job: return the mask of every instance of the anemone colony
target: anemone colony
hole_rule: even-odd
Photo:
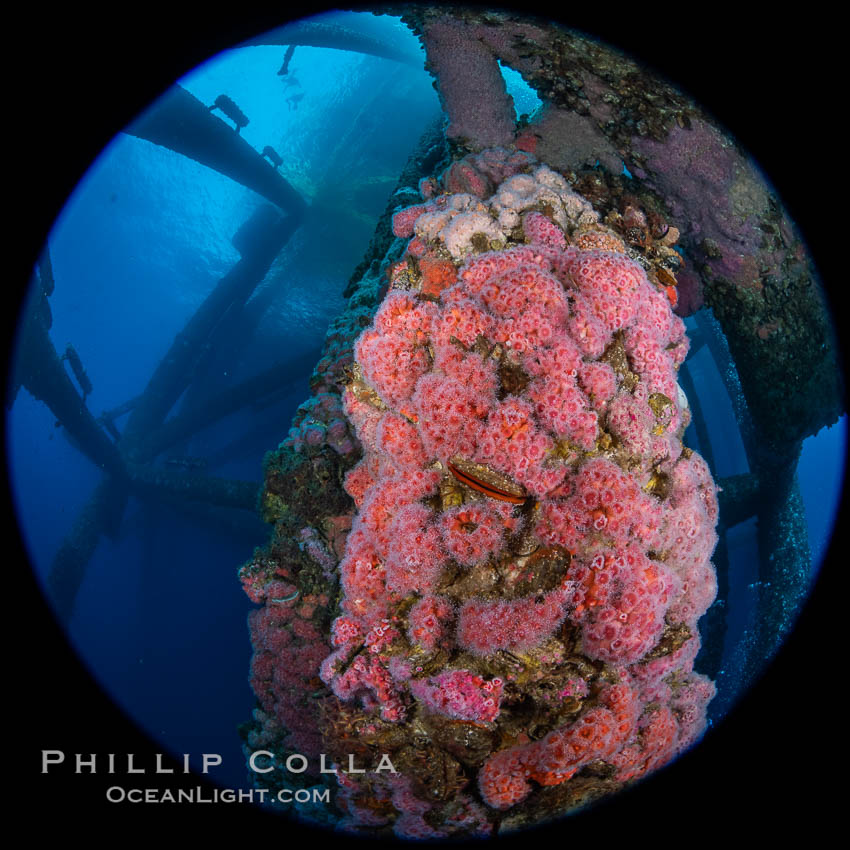
[[[301,567],[259,557],[241,571],[248,594],[266,605],[252,615],[253,685],[260,702],[246,745],[330,756],[344,766],[353,752],[365,774],[338,773],[335,802],[350,829],[392,830],[402,838],[481,834],[565,812],[658,768],[699,738],[714,685],[692,668],[699,645],[697,623],[717,593],[711,557],[718,511],[715,485],[704,460],[681,444],[691,414],[675,375],[689,348],[683,322],[670,309],[675,296],[663,275],[648,271],[563,177],[524,151],[491,148],[464,158],[419,186],[424,202],[395,213],[392,233],[408,241],[404,255],[389,267],[387,292],[373,318],[352,344],[325,358],[319,372],[344,374],[342,396],[319,391],[286,442],[288,451],[315,459],[325,446],[347,459],[344,486],[355,507],[328,519],[321,534],[309,527],[299,532]],[[317,592],[292,597],[307,570]],[[398,773],[370,773],[387,753]]]

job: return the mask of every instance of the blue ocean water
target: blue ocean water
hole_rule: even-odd
[[[285,84],[277,74],[284,49],[280,47],[260,46],[231,49],[179,83],[205,104],[226,92],[251,120],[240,134],[257,150],[270,143],[284,161],[279,171],[312,204],[309,217],[275,262],[263,287],[278,287],[251,343],[220,378],[222,388],[261,370],[283,352],[295,362],[318,350],[329,321],[341,311],[346,280],[361,259],[405,160],[439,106],[428,73],[384,59],[322,48],[297,48]],[[235,578],[235,571],[266,538],[263,525],[246,521],[238,529],[214,525],[132,498],[117,541],[103,539],[88,567],[69,629],[71,639],[97,678],[163,748],[175,753],[220,752],[224,766],[216,778],[231,787],[247,786],[236,726],[248,717],[255,702],[247,681],[250,645],[244,619],[252,607]],[[48,239],[57,289],[49,301],[54,320],[49,336],[60,353],[71,342],[94,384],[87,406],[97,415],[141,393],[164,352],[210,290],[239,258],[231,237],[263,201],[248,189],[185,157],[141,139],[122,135],[104,152],[71,199]],[[36,571],[43,579],[59,547],[102,476],[71,444],[43,405],[21,391],[9,416],[9,461],[19,520]],[[285,395],[264,410],[234,415],[200,434],[174,454],[219,458],[207,471],[221,476],[261,482],[263,453],[284,438],[296,406],[308,395],[309,366],[287,382]],[[814,562],[819,563],[827,547],[842,484],[847,419],[806,441],[798,471]],[[746,461],[732,406],[707,348],[689,360],[714,451],[716,476],[746,472]],[[727,643],[730,650],[753,618],[756,540],[753,521],[733,528],[728,541],[734,564]],[[519,115],[536,107],[532,95],[505,69]]]
[[[251,119],[242,136],[258,150],[271,143],[283,160],[280,171],[312,206],[306,221],[278,257],[258,292],[274,285],[278,289],[247,350],[240,351],[232,373],[220,376],[222,389],[282,359],[317,355],[330,320],[340,312],[347,280],[362,257],[405,162],[427,124],[437,118],[439,104],[428,73],[386,59],[339,50],[299,46],[288,68],[304,95],[292,110],[279,71],[284,47],[254,46],[228,50],[179,82],[205,104],[226,92]],[[234,788],[246,784],[236,725],[249,717],[255,702],[247,682],[251,649],[245,619],[252,606],[236,578],[236,570],[268,536],[259,519],[237,531],[174,515],[170,509],[130,500],[118,541],[101,540],[81,586],[68,631],[82,658],[119,704],[171,753],[221,753],[224,763],[215,778]],[[122,133],[93,165],[69,201],[48,239],[56,288],[50,300],[53,322],[49,337],[60,354],[69,342],[77,350],[94,387],[87,406],[96,416],[138,395],[179,331],[239,255],[231,240],[238,229],[265,200],[227,177],[169,149]],[[8,448],[11,483],[21,529],[35,570],[43,581],[58,549],[102,476],[69,442],[46,407],[21,390],[9,415]],[[259,412],[231,416],[171,453],[223,458],[207,473],[260,483],[263,454],[285,438],[295,409],[307,396],[311,365],[292,375],[285,397]],[[399,34],[419,50],[416,39],[402,26]]]

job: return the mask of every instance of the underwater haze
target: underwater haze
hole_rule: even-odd
[[[387,59],[327,48],[299,47],[290,64],[289,79],[277,76],[284,48],[263,45],[228,50],[178,83],[205,104],[226,92],[251,119],[242,136],[257,149],[272,144],[284,162],[279,170],[311,204],[307,220],[275,260],[254,298],[268,297],[249,346],[238,351],[232,366],[209,375],[215,392],[235,384],[280,360],[300,365],[267,407],[235,413],[170,451],[169,456],[204,456],[208,473],[261,484],[263,455],[285,437],[295,409],[308,395],[308,380],[329,324],[345,302],[342,294],[394,189],[398,175],[424,128],[439,115],[439,103],[427,73]],[[245,510],[228,526],[132,498],[118,540],[103,539],[90,562],[69,623],[69,635],[84,660],[120,705],[171,753],[221,752],[226,769],[216,777],[234,788],[247,782],[236,726],[249,716],[255,702],[246,678],[251,650],[245,620],[251,605],[235,577],[235,568],[266,540],[267,527]],[[48,242],[56,288],[50,300],[53,322],[49,336],[60,355],[72,343],[93,385],[85,403],[97,416],[139,395],[174,338],[215,285],[240,257],[232,237],[264,200],[253,191],[186,156],[128,134],[120,134],[92,166],[55,225]],[[47,407],[22,390],[8,416],[8,448],[11,482],[21,528],[34,566],[43,582],[60,546],[103,475],[73,444]],[[397,37],[413,51],[421,49],[406,28],[396,24]],[[291,90],[303,95],[293,107],[286,98]],[[350,14],[328,18],[350,22]]]

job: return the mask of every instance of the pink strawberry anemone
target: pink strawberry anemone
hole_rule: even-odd
[[[712,558],[718,509],[715,484],[704,461],[681,442],[691,415],[676,376],[689,347],[683,322],[672,312],[669,298],[562,176],[525,153],[493,149],[458,162],[444,176],[445,193],[430,180],[424,202],[395,213],[393,230],[410,248],[389,271],[390,290],[354,347],[355,362],[341,404],[364,452],[344,481],[358,509],[339,566],[340,606],[320,675],[348,715],[359,717],[363,745],[394,758],[395,774],[341,774],[338,799],[351,829],[383,827],[410,838],[489,834],[505,819],[560,813],[654,771],[700,737],[715,686],[692,668],[700,644],[697,623],[717,593]],[[408,740],[411,729],[430,755],[421,760]],[[325,747],[334,750],[333,728],[325,730]],[[434,764],[445,778],[435,791]]]

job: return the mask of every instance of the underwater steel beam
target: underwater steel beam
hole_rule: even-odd
[[[711,470],[716,468],[709,434],[701,404],[691,373],[687,359],[679,371],[678,380],[687,398],[692,416],[691,420],[696,434],[700,452]]]
[[[149,141],[179,153],[213,169],[261,195],[290,215],[300,216],[306,208],[306,203],[300,195],[274,167],[228,124],[210,112],[209,108],[182,87],[174,85],[140,118],[124,129],[126,133]]]
[[[700,622],[700,632],[702,643],[700,654],[701,668],[714,678],[722,666],[723,653],[728,627],[728,601],[730,587],[728,549],[726,542],[726,530],[727,526],[723,525],[724,509],[722,502],[725,492],[720,492],[717,497],[720,503],[720,522],[717,529],[718,542],[712,557],[717,579],[717,597]],[[691,373],[688,358],[679,371],[678,380],[688,400],[692,415],[692,423],[696,433],[700,451],[710,469],[715,469],[713,450],[701,403]],[[692,345],[688,357],[692,357],[698,349]],[[705,342],[703,336],[700,347]]]
[[[695,318],[719,370],[734,409],[752,476],[744,490],[748,490],[758,482],[758,489],[740,500],[747,510],[755,509],[758,547],[759,569],[756,628],[747,638],[743,650],[744,678],[751,682],[775,651],[809,590],[812,565],[807,526],[796,471],[802,441],[779,442],[762,433],[760,423],[753,421],[739,377],[737,365],[726,342],[719,321],[706,310],[699,310]],[[727,508],[727,515],[734,513]]]
[[[741,384],[736,365],[731,353],[722,328],[710,309],[704,308],[695,313],[694,317],[701,335],[703,344],[707,346],[717,368],[731,403],[748,461],[749,469],[753,470],[754,457],[756,452],[756,438],[752,419]]]
[[[172,446],[247,405],[273,393],[277,394],[289,387],[295,385],[299,379],[294,377],[308,373],[320,355],[312,350],[310,353],[295,360],[277,364],[261,373],[217,394],[211,398],[170,419],[145,440],[142,450],[146,456],[155,457]]]
[[[46,405],[77,447],[92,463],[118,477],[125,476],[124,464],[119,451],[94,418],[67,373],[49,337],[48,331],[51,321],[46,292],[52,288],[52,281],[46,287],[40,276],[33,281],[23,312],[22,327],[13,383],[14,387],[23,386],[35,398]]]
[[[728,529],[745,521],[757,515],[761,496],[759,478],[750,472],[716,479],[719,489],[718,497],[719,509],[718,531],[724,533]]]
[[[790,628],[808,593],[814,568],[809,541],[805,512],[796,471],[802,445],[800,441],[783,456],[774,456],[760,464],[761,492],[757,522],[759,553],[759,572],[756,646],[765,658],[772,656],[786,631]]]
[[[444,163],[448,161],[448,147],[443,131],[444,118],[441,113],[426,127],[415,148],[408,158],[377,225],[373,236],[362,260],[353,271],[342,294],[343,298],[349,299],[357,289],[362,278],[367,275],[377,276],[380,265],[380,259],[385,257],[389,248],[395,240],[391,224],[393,211],[402,203],[401,198],[408,197],[419,198],[418,181]]]
[[[87,566],[95,551],[102,535],[116,536],[130,491],[142,498],[164,500],[173,507],[176,500],[256,513],[260,487],[257,483],[188,474],[146,466],[137,465],[130,467],[130,479],[118,480],[109,476],[100,483],[78,516],[71,530],[63,541],[52,563],[48,574],[47,585],[60,619],[66,624],[70,621]]]
[[[164,508],[170,513],[178,514],[190,523],[201,525],[214,535],[225,535],[231,538],[237,538],[249,545],[258,545],[263,542],[268,533],[268,527],[256,513],[239,509],[225,508],[197,501],[187,501],[183,498],[161,491],[150,493],[140,489],[133,494],[144,504]],[[141,533],[141,529],[134,529],[137,533]]]
[[[21,345],[23,355],[34,364],[24,373],[22,384],[32,395],[48,407],[74,443],[85,456],[98,467],[118,476],[124,475],[123,463],[117,448],[100,427],[73,385],[45,334],[37,333]]]
[[[419,52],[400,50],[398,46],[379,38],[336,24],[306,21],[299,21],[279,27],[242,43],[240,47],[267,45],[289,45],[328,48],[371,55],[392,60],[421,70],[424,65],[424,58]]]
[[[282,217],[269,206],[259,208],[234,237],[234,243],[243,256],[230,272],[224,276],[180,332],[152,376],[138,403],[130,415],[123,433],[121,446],[130,459],[137,462],[151,459],[141,448],[153,431],[161,426],[167,414],[193,379],[198,364],[212,335],[230,310],[241,307],[264,277],[275,258],[301,221],[293,216]]]
[[[87,566],[96,549],[101,537],[105,533],[116,534],[121,515],[126,505],[127,491],[126,482],[107,477],[99,484],[78,516],[71,529],[64,539],[51,565],[47,579],[49,594],[60,620],[67,625],[70,621]]]
[[[130,465],[130,484],[132,489],[147,494],[155,494],[160,492],[176,496],[188,501],[198,501],[221,507],[235,508],[256,512],[260,487],[256,482],[233,480],[182,472],[144,465]]]
[[[150,458],[141,448],[148,435],[161,425],[166,415],[191,381],[205,345],[228,311],[235,305],[241,307],[264,277],[276,256],[300,223],[300,216],[281,216],[273,207],[263,206],[256,211],[234,236],[233,243],[243,257],[221,281],[185,326],[155,371],[144,392],[132,401],[132,410],[117,448],[102,432],[92,416],[88,415],[105,444],[104,451],[109,463],[100,464],[113,474],[102,482],[82,511],[51,566],[48,581],[60,615],[66,623],[71,617],[75,600],[88,563],[102,534],[117,530],[129,492],[128,485],[149,495],[165,490],[179,497],[250,510],[256,509],[258,485],[247,482],[231,482],[199,476],[178,475],[172,472],[149,472],[137,462]],[[50,324],[49,306],[41,286],[33,288],[31,312],[34,328],[45,337]],[[86,410],[54,350],[53,357],[62,376],[79,404]],[[125,458],[134,461],[133,480],[129,481]]]

